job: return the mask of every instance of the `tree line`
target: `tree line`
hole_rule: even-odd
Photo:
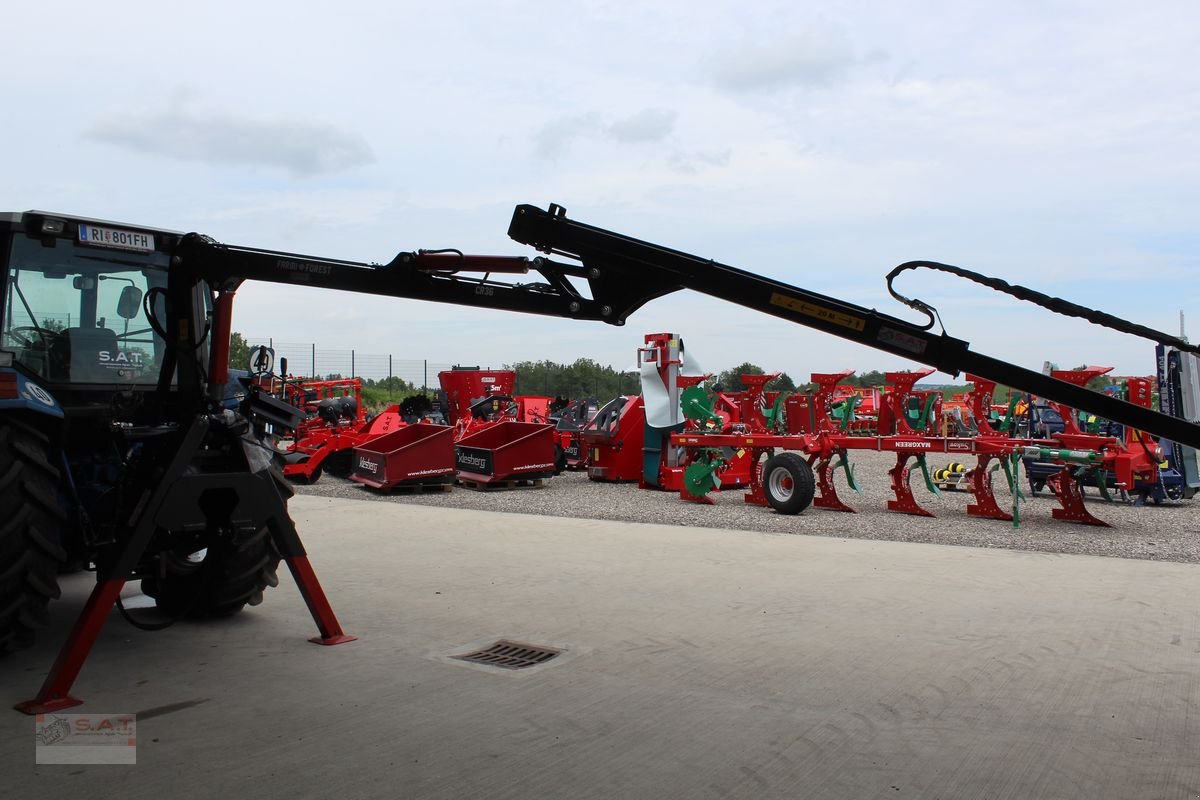
[[[603,403],[621,394],[636,394],[640,392],[639,378],[636,372],[615,370],[611,365],[602,365],[592,359],[580,358],[571,364],[561,364],[547,360],[539,361],[522,361],[504,365],[505,369],[516,371],[515,394],[556,397],[562,397],[570,399],[593,398]]]
[[[546,360],[514,362],[503,367],[516,372],[515,394],[556,397],[575,399],[591,397],[603,403],[619,395],[640,393],[639,375],[633,371],[620,371],[587,358],[580,358],[569,365]],[[740,376],[767,374],[763,368],[750,362],[745,362],[709,378],[703,385],[708,389],[732,393],[746,389]],[[396,377],[381,379],[363,379],[364,394],[381,401],[418,393],[420,388]],[[887,381],[885,371],[869,370],[848,376],[841,384],[858,387],[883,387]],[[249,345],[240,333],[234,332],[231,337],[229,367],[244,369],[249,357]],[[816,387],[808,383],[797,384],[785,371],[767,385],[767,390],[785,392],[801,391],[810,392]],[[969,391],[969,385],[939,386],[946,396]],[[1088,388],[1101,391],[1110,381],[1102,375],[1088,384]],[[1006,402],[1009,392],[1008,387],[998,386],[994,394],[995,402]],[[331,374],[323,377],[329,380],[343,376]]]

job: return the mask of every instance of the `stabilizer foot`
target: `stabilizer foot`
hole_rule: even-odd
[[[14,709],[28,715],[37,715],[59,711],[63,709],[81,705],[83,701],[68,695],[46,700],[33,699],[15,704]]]
[[[331,646],[345,643],[357,640],[357,636],[345,633],[326,637],[317,636],[309,638],[308,641],[320,645]]]

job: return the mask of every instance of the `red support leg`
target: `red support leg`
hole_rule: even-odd
[[[1013,516],[1000,508],[994,496],[988,464],[997,456],[993,454],[978,454],[978,465],[968,473],[972,491],[976,502],[967,506],[968,515],[1008,521],[1012,520]]]
[[[891,479],[892,488],[896,496],[896,500],[889,500],[887,504],[888,510],[915,515],[933,517],[932,513],[920,507],[916,501],[909,484],[910,470],[905,464],[912,454],[906,453],[897,453],[897,464],[889,472]]]
[[[15,705],[16,710],[32,715],[51,712],[79,705],[82,701],[71,696],[69,692],[125,583],[125,579],[113,579],[97,583],[75,623],[73,628],[35,698]]]
[[[306,555],[287,557],[286,561],[293,576],[322,636],[309,638],[309,641],[324,645],[336,645],[356,640],[358,637],[343,632]]]
[[[1067,467],[1047,478],[1047,483],[1054,492],[1062,507],[1052,510],[1052,518],[1096,526],[1110,527],[1107,523],[1095,517],[1085,508],[1081,489],[1072,472],[1071,467]]]
[[[852,513],[856,513],[854,509],[846,505],[839,498],[833,478],[834,467],[832,463],[832,456],[814,454],[808,459],[817,480],[818,492],[813,501],[813,507]]]
[[[743,499],[745,503],[765,507],[769,505],[762,481],[763,477],[763,468],[766,460],[773,454],[773,450],[764,450],[752,449],[750,456],[752,460],[752,466],[750,470],[750,480],[746,487],[746,492]]]

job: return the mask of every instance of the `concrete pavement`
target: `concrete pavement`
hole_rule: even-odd
[[[6,796],[238,797],[555,798],[1117,798],[1200,797],[1200,567],[1184,564],[499,514],[297,496],[291,510],[342,625],[362,640],[328,649],[307,643],[314,626],[286,570],[265,603],[223,623],[180,623],[158,635],[137,631],[113,615],[75,687],[82,711],[139,714],[137,766],[34,766],[33,721],[15,712],[0,712],[0,768]],[[32,696],[89,588],[89,575],[69,576],[49,629],[36,646],[0,662],[0,697],[6,707]],[[500,638],[559,648],[566,653],[538,667],[512,673],[448,658]]]

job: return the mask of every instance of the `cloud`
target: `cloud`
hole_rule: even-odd
[[[602,127],[601,116],[595,112],[556,119],[547,122],[535,136],[536,152],[543,157],[553,157],[565,152],[573,141],[583,136],[594,136]]]
[[[339,171],[373,163],[376,157],[363,137],[335,125],[296,117],[250,118],[219,111],[205,111],[187,107],[177,100],[168,108],[140,113],[121,112],[97,119],[85,134],[88,138],[135,152],[219,166],[277,168],[299,177]]]
[[[689,175],[695,175],[707,168],[716,168],[728,166],[734,153],[730,147],[721,149],[701,150],[686,152],[674,152],[668,160],[671,167],[682,173]]]
[[[843,77],[859,60],[846,36],[838,30],[812,28],[793,32],[772,40],[749,41],[715,56],[711,65],[712,78],[719,88],[736,92],[766,90],[797,86],[821,87],[830,85]],[[872,61],[880,56],[871,54]]]
[[[608,127],[608,132],[611,137],[621,142],[637,143],[659,141],[668,135],[674,127],[676,115],[672,110],[649,108],[614,122]]]
[[[658,108],[647,108],[608,123],[600,113],[591,112],[550,120],[535,135],[535,149],[538,155],[545,157],[555,157],[566,151],[572,143],[581,138],[613,141],[624,144],[639,144],[661,141],[674,130],[676,115],[674,111]]]

